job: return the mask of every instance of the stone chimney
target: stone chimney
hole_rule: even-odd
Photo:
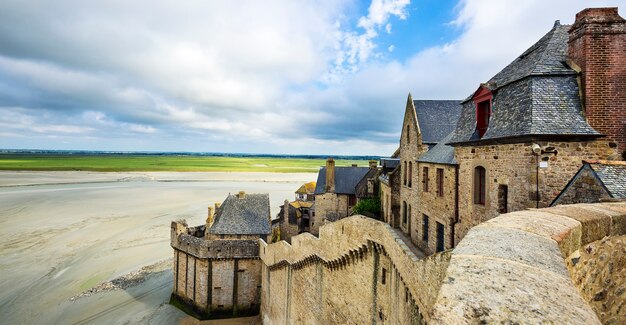
[[[370,160],[369,163],[369,168],[372,169],[376,169],[378,166],[378,162],[375,160]]]
[[[239,191],[237,196],[238,196],[239,199],[244,199],[246,195],[245,191]]]
[[[210,206],[208,208],[208,215],[206,221],[206,227],[209,228],[210,228],[213,223],[214,219],[214,208]]]
[[[283,219],[285,223],[288,223],[289,217],[289,207],[290,205],[288,200],[286,200],[284,201],[283,212]]]
[[[610,140],[615,141],[621,154],[626,148],[626,22],[618,13],[618,8],[589,8],[577,13],[575,22],[569,30],[568,53],[568,62],[574,69],[579,70],[581,79],[581,93],[585,116],[588,122],[594,129],[603,134]]]
[[[333,159],[334,158],[328,158],[326,162],[326,177],[325,192],[330,193],[334,193],[335,191],[335,163]]]

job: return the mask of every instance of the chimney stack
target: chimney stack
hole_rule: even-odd
[[[369,163],[369,167],[372,169],[376,169],[378,166],[378,162],[375,160],[370,160]]]
[[[326,162],[326,177],[325,192],[330,193],[334,193],[335,191],[335,163],[333,159],[334,158],[328,158]]]
[[[238,194],[238,198],[240,199],[244,199],[246,195],[245,191],[239,191]]]
[[[626,90],[626,36],[626,21],[619,16],[617,7],[610,8],[589,8],[577,13],[575,22],[569,30],[568,51],[568,62],[574,69],[579,70],[581,81],[581,93],[585,116],[588,122],[594,129],[603,134],[610,140],[617,143],[620,153],[626,150]]]
[[[206,225],[207,229],[210,228],[213,223],[214,219],[214,208],[210,206],[208,208],[208,215],[206,221]]]

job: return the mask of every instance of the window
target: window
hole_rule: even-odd
[[[424,192],[428,192],[429,190],[429,180],[428,171],[428,167],[423,167],[423,176],[422,180],[423,186],[423,190]]]
[[[508,211],[508,186],[506,185],[499,185],[498,190],[498,212],[501,213],[507,213]]]
[[[407,222],[407,206],[406,202],[403,202],[403,208],[402,212],[403,222],[405,225]]]
[[[409,162],[408,175],[408,187],[412,187],[412,162]]]
[[[383,285],[386,284],[386,275],[387,271],[386,268],[382,268],[381,282]]]
[[[474,169],[474,204],[485,205],[485,201],[486,179],[486,172],[485,167],[479,166]]]
[[[348,205],[351,206],[352,206],[356,205],[357,201],[356,203],[357,200],[355,195],[349,195],[348,199],[349,199]]]
[[[486,100],[476,104],[476,108],[477,128],[479,138],[482,138],[488,129],[491,112],[491,104],[490,100]]]
[[[406,130],[407,143],[410,143],[410,125],[407,125]]]
[[[424,214],[423,216],[422,225],[422,240],[426,242],[428,242],[429,236],[429,218],[428,216]]]
[[[444,235],[445,237],[444,229],[444,225],[438,222],[436,222],[436,252],[440,252],[444,250]]]
[[[407,185],[407,165],[406,161],[404,162],[403,163],[403,185]]]
[[[444,195],[444,188],[443,190],[444,184],[444,173],[443,169],[439,168],[437,170],[437,195],[441,197],[445,196]]]

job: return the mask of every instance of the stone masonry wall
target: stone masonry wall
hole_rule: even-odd
[[[419,225],[416,218],[419,201],[419,191],[422,185],[418,180],[418,174],[419,172],[416,160],[422,154],[428,150],[428,146],[423,144],[421,135],[411,96],[409,96],[405,112],[402,131],[400,141],[400,167],[398,171],[400,180],[400,198],[399,202],[400,210],[400,228],[403,232],[411,237],[413,242],[417,244],[416,230]],[[407,205],[407,215],[405,219],[403,203]]]
[[[418,190],[419,194],[419,202],[411,202],[417,211],[415,212],[414,231],[413,240],[419,248],[429,255],[436,251],[437,239],[437,223],[444,225],[444,249],[449,249],[453,247],[451,237],[453,224],[455,219],[455,194],[456,196],[455,166],[438,164],[423,163],[419,163],[419,173],[420,186],[422,182],[422,173],[423,167],[428,167],[429,173],[429,191]],[[437,189],[437,169],[442,169],[444,177],[443,185],[444,191],[443,196],[438,196]],[[428,216],[428,240],[424,241],[423,221],[424,215]]]
[[[463,237],[471,227],[495,217],[499,214],[498,209],[498,191],[499,185],[506,185],[508,189],[508,212],[537,207],[536,197],[537,171],[538,161],[546,160],[549,168],[539,168],[539,207],[547,207],[564,188],[568,182],[580,168],[583,160],[605,159],[616,154],[616,149],[609,141],[601,140],[582,142],[549,142],[541,141],[535,142],[543,148],[552,147],[557,151],[557,155],[545,153],[539,157],[532,154],[531,143],[525,143],[464,147],[455,147],[455,156],[459,164],[459,189],[460,223],[456,231],[457,241]],[[478,205],[473,203],[473,196],[474,188],[473,184],[474,170],[478,166],[483,166],[486,170],[486,205]]]
[[[436,297],[449,256],[449,252],[434,255],[425,259],[418,259],[402,241],[388,224],[361,216],[353,216],[320,227],[320,238],[306,233],[293,237],[291,245],[283,241],[268,245],[261,241],[261,258],[264,263],[262,313],[266,324],[320,324],[339,323],[356,324],[369,323],[392,324],[408,324],[421,323],[427,319],[423,311],[429,310]]]
[[[348,195],[331,193],[323,193],[325,194],[316,195],[315,202],[315,217],[311,217],[310,231],[312,234],[317,235],[320,227],[330,221],[331,222],[349,216],[348,201]]]
[[[521,211],[505,214],[474,227],[454,250],[439,293],[430,315],[429,324],[525,323],[530,324],[601,324],[600,320],[616,321],[623,324],[623,308],[626,298],[622,291],[626,283],[624,275],[626,220],[626,203],[598,203],[569,205],[535,210]]]
[[[177,222],[172,222],[171,246],[174,250],[173,272],[174,284],[172,299],[186,306],[191,313],[200,318],[209,318],[239,315],[258,314],[260,309],[261,279],[261,269],[262,263],[258,255],[258,235],[252,240],[208,240],[188,235],[185,226]]]
[[[602,200],[611,198],[607,191],[596,177],[591,169],[587,167],[580,172],[577,177],[553,204],[555,205],[564,204],[586,203],[599,202]]]

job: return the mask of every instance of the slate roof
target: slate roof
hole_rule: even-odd
[[[600,137],[599,133],[589,126],[582,115],[582,108],[575,71],[567,66],[567,43],[569,26],[557,24],[548,33],[516,59],[483,85],[493,92],[492,113],[487,131],[480,140],[476,130],[475,106],[470,95],[463,103],[463,108],[455,130],[455,134],[449,143],[455,144],[467,142],[534,136],[548,137],[552,136],[569,137]]]
[[[626,162],[610,162],[604,161],[602,162],[590,162],[590,166],[596,173],[598,177],[602,182],[613,198],[622,198],[626,199]]]
[[[269,194],[245,194],[244,198],[240,198],[235,194],[227,197],[216,213],[213,225],[208,231],[212,234],[240,235],[253,235],[268,234],[271,232],[270,225],[270,211]]]
[[[335,167],[335,193],[340,194],[356,194],[356,186],[371,169],[368,167]],[[321,167],[319,171],[316,185],[315,194],[322,194],[326,193],[325,189],[326,183],[326,167]]]
[[[434,144],[438,143],[448,134],[455,129],[461,110],[460,101],[456,100],[414,100],[413,102],[419,126],[422,136],[422,142],[426,144]]]
[[[432,148],[425,153],[420,156],[417,161],[420,162],[441,164],[456,165],[457,163],[454,156],[454,147],[445,144],[450,141],[454,135],[454,132],[450,132],[442,141]]]
[[[395,169],[400,163],[400,159],[398,158],[381,158],[380,161],[380,165],[385,169]]]

